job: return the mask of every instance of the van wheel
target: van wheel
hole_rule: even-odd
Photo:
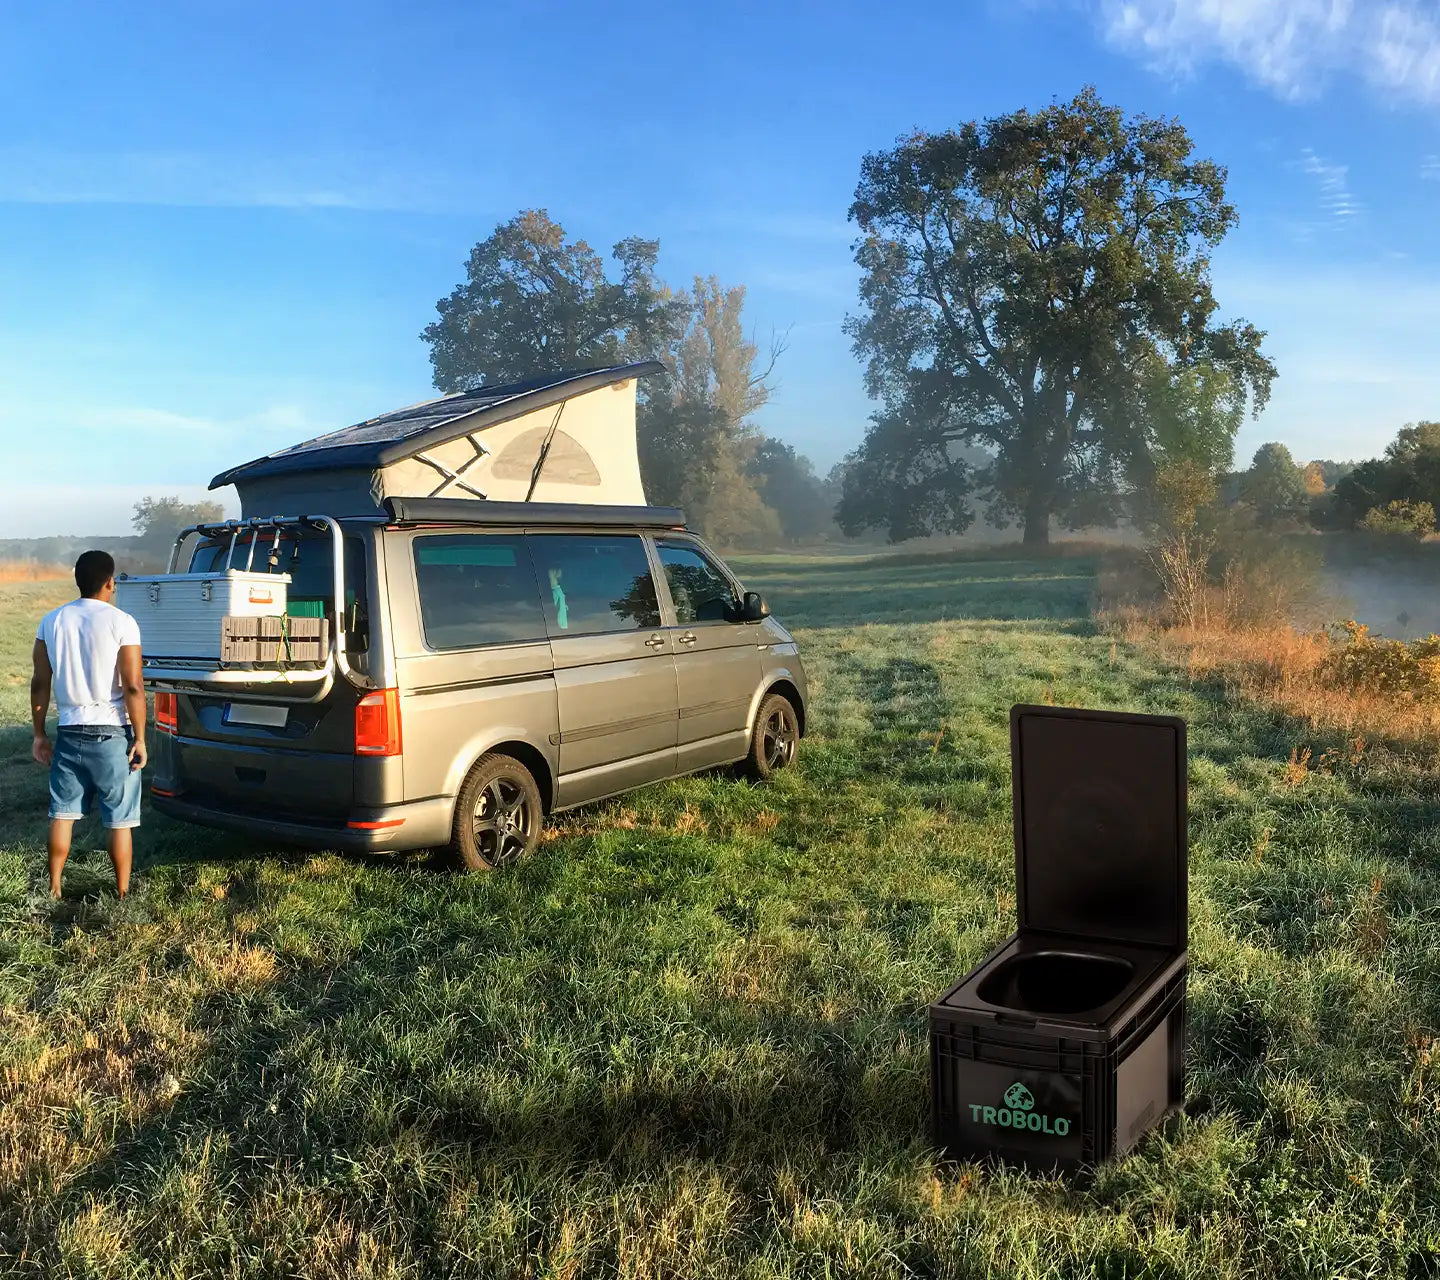
[[[745,771],[752,779],[767,780],[776,770],[787,767],[793,763],[796,757],[800,735],[797,715],[790,701],[781,694],[771,694],[762,704],[757,716],[748,756],[745,763]]]
[[[468,870],[495,870],[512,864],[533,850],[539,838],[544,818],[540,791],[531,773],[518,760],[502,754],[486,754],[476,764],[461,787],[456,804],[451,847]]]

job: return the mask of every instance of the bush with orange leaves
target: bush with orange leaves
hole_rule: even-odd
[[[1325,674],[1339,686],[1357,693],[1422,701],[1440,701],[1440,636],[1432,635],[1410,642],[1371,635],[1368,626],[1348,619],[1336,629],[1344,638],[1325,663]]]

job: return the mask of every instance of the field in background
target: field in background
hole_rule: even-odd
[[[0,584],[20,582],[50,581],[70,579],[71,569],[64,566],[21,561],[0,562]]]
[[[0,1256],[15,1275],[877,1276],[1425,1276],[1439,1264],[1440,1059],[1440,884],[1434,777],[1403,756],[1316,731],[1274,707],[1256,708],[1096,627],[1094,557],[1019,559],[1007,557],[752,560],[738,567],[800,635],[814,680],[813,727],[798,768],[764,788],[709,774],[559,817],[535,858],[510,874],[456,878],[416,858],[356,858],[277,851],[147,817],[134,899],[117,905],[95,832],[83,839],[60,905],[43,898],[44,778],[29,761],[22,689],[34,619],[52,598],[36,585],[0,587],[0,660],[5,686],[0,763]],[[1191,1094],[1209,1101],[1086,1186],[944,1164],[928,1146],[925,1004],[1014,928],[1007,712],[1019,700],[1183,713],[1191,724]],[[1323,768],[1289,764],[1304,747]]]
[[[1424,639],[1440,629],[1440,539],[1419,543],[1406,539],[1339,534],[1294,536],[1248,588],[1250,599],[1238,619],[1225,616],[1224,587],[1212,587],[1208,620],[1190,628],[1160,626],[1166,613],[1154,571],[1141,553],[1111,552],[1104,557],[1100,577],[1100,605],[1107,627],[1120,636],[1158,651],[1195,681],[1211,681],[1235,699],[1291,717],[1308,732],[1346,736],[1351,745],[1378,742],[1412,755],[1421,766],[1440,770],[1440,670]],[[1245,609],[1278,601],[1292,620],[1246,618]],[[1285,555],[1293,550],[1314,566],[1293,576]],[[1359,640],[1346,638],[1345,619],[1362,622],[1370,632]],[[1262,563],[1272,551],[1264,548],[1252,554]]]

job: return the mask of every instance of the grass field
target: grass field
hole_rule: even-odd
[[[1086,557],[1025,561],[764,559],[740,567],[800,635],[814,682],[813,729],[796,770],[761,788],[718,775],[688,779],[559,818],[535,858],[510,874],[457,878],[426,861],[276,853],[153,818],[142,829],[136,893],[117,904],[96,832],[82,840],[59,905],[43,897],[44,774],[29,763],[24,684],[34,617],[64,591],[46,583],[0,586],[0,810],[0,1272],[18,1276],[983,1276],[1406,1277],[1440,1274],[1440,889],[1436,778],[1410,758],[1314,737],[1279,713],[1243,706],[1101,632],[1090,616],[1096,564]],[[925,1004],[1014,927],[1007,718],[1012,702],[1047,701],[1185,714],[1191,723],[1191,1027],[1187,1086],[1204,1104],[1085,1185],[942,1163],[928,1144]]]

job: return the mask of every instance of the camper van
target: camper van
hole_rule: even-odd
[[[634,453],[634,381],[655,365],[624,365],[462,393],[371,420],[219,474],[211,485],[237,484],[242,518],[182,531],[168,573],[121,580],[116,603],[139,618],[146,683],[155,691],[154,806],[178,818],[314,847],[385,850],[448,846],[474,870],[506,865],[534,847],[547,814],[692,771],[737,764],[758,780],[793,762],[806,724],[807,683],[794,638],[686,524],[681,511],[645,505]]]

